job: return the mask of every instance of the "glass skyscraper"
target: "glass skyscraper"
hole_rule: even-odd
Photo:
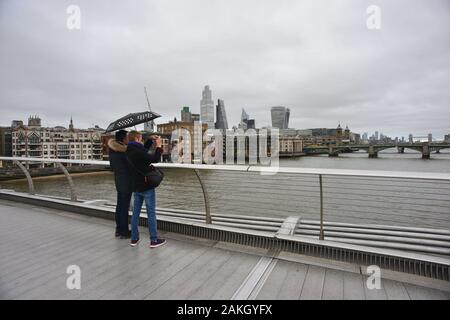
[[[228,129],[228,124],[225,109],[224,101],[220,99],[218,99],[218,103],[216,107],[216,115],[217,119],[215,127],[217,129],[222,129],[220,130]]]
[[[244,109],[242,109],[241,118],[241,122],[244,122],[244,120],[248,120],[249,118],[249,116]]]
[[[213,129],[215,128],[214,119],[214,103],[212,99],[212,93],[208,85],[206,85],[202,93],[202,100],[200,101],[201,113],[201,119],[202,123],[206,123],[208,125],[208,129]]]
[[[288,129],[289,125],[289,123],[290,109],[282,106],[276,106],[271,108],[272,127],[282,129]]]
[[[255,129],[255,121],[254,119],[250,119],[250,117],[244,109],[242,109],[241,117],[241,121],[238,127],[244,130],[251,129]]]

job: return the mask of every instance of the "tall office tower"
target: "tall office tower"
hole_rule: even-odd
[[[181,121],[184,122],[192,122],[192,115],[188,106],[184,106],[181,111]]]
[[[244,109],[242,109],[241,120],[241,122],[244,122],[244,120],[248,120],[249,118],[249,116]]]
[[[246,119],[247,129],[256,129],[255,120],[253,119],[248,119],[247,121]]]
[[[432,133],[429,133],[428,136],[428,143],[432,143]]]
[[[412,144],[414,142],[413,139],[413,135],[411,134],[409,134],[408,138],[408,142]]]
[[[248,129],[247,124],[248,119],[249,121],[249,116],[244,109],[242,109],[241,118],[241,120],[238,126],[239,129],[247,130]]]
[[[446,142],[450,143],[450,134],[448,134],[444,136],[444,142],[445,142],[448,143]]]
[[[362,136],[362,138],[363,142],[369,141],[368,140],[368,133],[366,132],[364,132]]]
[[[220,99],[218,99],[218,103],[216,107],[216,113],[217,121],[215,124],[215,128],[217,129],[221,129],[223,130],[228,129],[228,124],[225,109],[224,101]]]
[[[200,121],[200,114],[191,114],[191,122]]]
[[[208,85],[206,85],[202,93],[202,100],[200,101],[201,113],[201,120],[202,122],[207,124],[208,125],[208,129],[214,129],[215,126],[214,121],[214,103],[212,99],[212,93]]]
[[[282,129],[288,129],[289,125],[289,123],[290,109],[285,107],[280,106],[276,106],[271,108],[272,127]]]
[[[378,142],[379,138],[379,132],[377,131],[375,131],[375,140],[377,140]]]

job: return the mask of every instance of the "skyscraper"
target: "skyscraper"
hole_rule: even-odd
[[[192,112],[191,117],[191,122],[200,121],[200,114],[193,114]]]
[[[288,129],[289,125],[289,123],[290,109],[285,107],[280,106],[276,106],[271,108],[272,127],[282,129]]]
[[[221,129],[223,130],[228,129],[228,124],[225,109],[224,101],[220,99],[218,99],[218,103],[216,107],[216,114],[217,120],[215,126],[216,129]]]
[[[241,120],[238,127],[241,129],[245,130],[250,129],[255,129],[255,121],[254,119],[250,119],[250,117],[246,112],[244,109],[242,109]]]
[[[369,141],[368,140],[368,133],[366,132],[364,132],[362,136],[362,138],[363,142]]]
[[[244,120],[248,120],[249,118],[249,116],[244,109],[242,109],[241,120],[241,122],[244,122]]]
[[[202,122],[207,124],[208,125],[208,129],[214,129],[215,125],[214,122],[214,103],[212,99],[212,93],[209,86],[207,85],[206,85],[202,93],[202,100],[200,101],[201,115],[201,120]]]
[[[246,119],[247,129],[256,129],[255,120],[256,119],[248,119],[247,121]]]
[[[191,122],[192,120],[192,115],[189,109],[191,109],[187,106],[184,106],[181,111],[181,121],[184,122]]]

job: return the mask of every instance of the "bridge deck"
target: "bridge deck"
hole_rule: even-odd
[[[357,272],[349,272],[317,265],[264,257],[264,252],[248,251],[212,241],[189,238],[172,233],[163,235],[169,240],[165,246],[155,249],[149,249],[145,240],[136,248],[130,248],[127,240],[116,239],[113,234],[113,222],[80,215],[0,200],[0,299],[228,299],[232,298],[281,299],[450,299],[450,292],[427,288],[401,282],[383,279],[381,290],[368,290],[365,285],[366,277]],[[78,265],[81,269],[81,290],[67,290],[66,285],[68,265]],[[142,230],[141,238],[146,239],[148,235]]]

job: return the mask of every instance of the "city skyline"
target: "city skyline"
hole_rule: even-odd
[[[245,108],[261,127],[270,125],[270,106],[283,105],[291,109],[291,128],[335,127],[338,122],[346,123],[357,133],[379,131],[391,136],[425,135],[432,131],[434,137],[443,137],[449,130],[450,116],[448,110],[450,100],[448,71],[450,67],[450,58],[448,2],[439,1],[428,4],[418,1],[378,2],[382,15],[382,29],[368,31],[366,24],[368,2],[320,4],[309,2],[288,1],[284,4],[252,2],[202,5],[194,1],[142,3],[138,5],[112,1],[107,7],[79,0],[82,17],[81,30],[68,30],[66,26],[67,13],[65,4],[48,1],[17,3],[13,1],[2,1],[0,13],[0,32],[5,49],[0,54],[0,66],[3,71],[0,81],[1,125],[9,125],[10,120],[27,117],[31,114],[40,114],[48,127],[64,123],[70,114],[82,127],[103,126],[127,113],[148,109],[142,93],[142,85],[150,89],[152,108],[163,116],[159,122],[165,122],[177,114],[180,106],[189,105],[195,113],[200,113],[198,106],[199,89],[207,83],[226,104],[229,125],[239,123],[240,109]],[[169,22],[160,17],[169,15],[174,19]]]
[[[409,142],[426,141],[431,142],[442,139],[434,137],[431,133],[424,136],[419,136],[411,134],[411,133],[406,136],[390,136],[376,130],[372,135],[368,132],[355,132],[351,131],[351,133],[360,136],[362,142],[392,140],[392,141],[397,140],[400,142]],[[70,118],[69,126],[66,127],[63,123],[55,126],[46,126],[42,124],[42,120],[39,115],[30,115],[28,118],[28,122],[39,121],[39,127],[46,128],[58,128],[66,130],[98,130],[105,131],[102,127],[97,125],[93,125],[87,128],[83,127],[74,127],[72,115]],[[218,105],[216,105],[216,116],[215,129],[230,129],[228,125],[225,108],[224,101],[218,98]],[[255,119],[250,119],[248,114],[242,109],[241,121],[238,126],[233,126],[233,128],[251,129],[257,129],[261,127],[255,127]],[[183,106],[181,109],[181,115],[180,120],[183,122],[191,122],[200,121],[200,114],[192,114],[189,106]],[[335,131],[335,128],[289,128],[288,132],[292,130],[297,131],[297,135],[305,135],[307,131],[322,130]],[[0,128],[14,128],[25,125],[24,119],[16,119],[11,121],[10,126],[0,126]],[[448,141],[449,133],[443,136],[443,140]],[[147,131],[144,124],[143,131]],[[337,128],[341,128],[340,122]],[[346,124],[346,130],[350,130]],[[174,122],[170,121],[165,125]],[[244,127],[240,127],[245,123]],[[250,127],[246,126],[250,123]]]
[[[202,98],[200,101],[200,105],[197,116],[201,119],[202,101],[207,101],[206,105],[209,109],[207,114],[210,118],[211,128],[215,128],[217,120],[218,110],[223,110],[223,115],[225,118],[225,122],[228,126],[228,122],[225,109],[224,100],[222,99],[218,99],[218,105],[220,100],[221,106],[217,105],[213,107],[211,112],[211,103],[214,106],[213,92],[209,85],[205,85],[202,94]],[[397,137],[401,140],[403,136],[406,140],[411,140],[408,136],[419,137],[423,139],[427,138],[430,133],[433,135],[433,139],[438,140],[442,138],[444,139],[449,134],[445,133],[442,136],[436,135],[431,131],[427,132],[413,134],[412,132],[404,133],[398,135],[384,134],[384,137],[393,139]],[[279,106],[272,107],[268,107],[270,115],[270,123],[258,127],[269,127],[273,126],[273,108],[283,108],[287,110],[287,122],[289,126],[290,108]],[[360,131],[351,131],[361,134],[362,138],[366,134],[368,134],[367,139],[368,140],[373,137],[378,141],[378,133],[383,134],[380,130],[374,129],[373,134],[369,135],[370,130],[364,129],[364,128]],[[0,123],[0,126],[7,126],[11,125],[11,122],[33,116],[41,116],[39,115],[28,115],[24,117],[18,117],[8,120],[4,123]],[[238,126],[242,123],[244,117],[250,118],[249,116],[243,107],[240,118],[240,122],[231,125],[228,127]],[[165,115],[160,119],[166,119],[166,121],[160,121],[156,120],[155,123],[164,123],[177,117],[172,115]],[[85,128],[106,127],[108,123],[103,123],[99,124],[95,123],[91,123],[91,125],[82,127]],[[311,126],[303,128],[291,127],[296,130],[318,128],[334,128],[332,124],[330,127],[320,126]],[[43,127],[65,126],[58,123],[49,124],[48,121],[43,123]],[[191,107],[187,106],[183,106],[182,109],[187,109],[190,118],[191,114],[196,115],[189,111]],[[195,111],[197,108],[193,107],[191,111]],[[183,113],[180,119],[182,122]],[[143,130],[146,131],[145,124]],[[81,118],[81,123],[84,123]],[[72,120],[72,115],[70,117]],[[338,123],[340,126],[340,121]],[[347,122],[346,125],[348,127]]]

